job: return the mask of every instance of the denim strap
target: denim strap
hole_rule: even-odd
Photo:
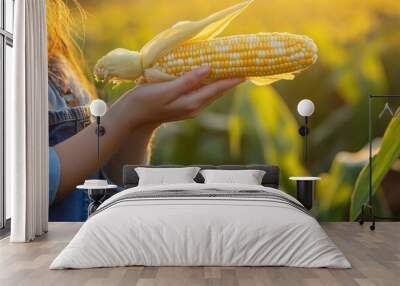
[[[89,120],[91,115],[90,110],[88,106],[78,106],[80,107],[76,107],[55,111],[49,111],[49,126],[50,126],[64,122],[70,121],[74,121],[76,122]]]

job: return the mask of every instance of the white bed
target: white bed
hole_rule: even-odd
[[[313,217],[306,212],[294,198],[279,190],[263,186],[230,184],[204,184],[193,183],[151,186],[141,186],[128,189],[110,198],[101,205],[96,214],[89,218],[69,244],[56,258],[49,269],[109,267],[135,265],[156,266],[277,266],[351,268],[351,265]],[[196,192],[201,196],[191,196]],[[165,196],[165,192],[174,194]]]

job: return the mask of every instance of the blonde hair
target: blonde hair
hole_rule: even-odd
[[[84,72],[85,66],[81,51],[76,39],[81,39],[84,34],[82,29],[86,16],[85,12],[77,0],[69,0],[68,2],[76,9],[77,13],[81,17],[73,17],[69,8],[64,0],[47,0],[46,3],[47,25],[48,39],[48,52],[49,76],[51,76],[62,80],[66,80],[65,75],[62,70],[51,68],[60,63],[65,64],[74,72],[83,87],[90,93],[91,97],[95,97],[95,89],[93,84],[89,81]]]

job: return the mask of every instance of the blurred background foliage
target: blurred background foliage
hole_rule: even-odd
[[[267,87],[256,87],[250,84],[243,84],[209,107],[196,119],[166,125],[158,130],[153,147],[152,164],[174,163],[179,164],[240,164],[255,163],[278,164],[282,170],[281,182],[284,190],[294,195],[296,187],[286,179],[290,176],[310,174],[322,176],[317,195],[317,203],[314,212],[322,220],[347,220],[356,218],[357,211],[350,212],[351,205],[359,207],[365,200],[366,186],[357,188],[361,195],[353,195],[354,186],[361,170],[367,164],[368,154],[365,147],[368,142],[368,94],[400,94],[400,0],[257,0],[224,31],[223,35],[275,31],[305,34],[313,38],[319,48],[319,61],[292,81],[281,81]],[[88,13],[85,26],[85,37],[79,40],[88,66],[88,76],[98,58],[110,50],[119,47],[138,50],[157,33],[181,20],[200,19],[211,13],[241,1],[227,0],[208,1],[204,0],[79,0]],[[389,160],[390,167],[381,179],[383,187],[377,188],[376,200],[380,214],[396,214],[400,211],[399,170],[393,160]],[[316,112],[311,119],[311,158],[308,166],[304,166],[302,158],[303,143],[297,131],[301,119],[296,113],[296,105],[302,98],[309,98],[316,103]],[[96,82],[99,96],[111,103],[126,90],[133,87],[134,83],[127,82],[117,86]],[[390,119],[378,123],[373,137],[382,136]],[[377,102],[374,115],[379,113],[382,103]],[[391,138],[400,145],[400,134]],[[378,151],[380,144],[378,139],[374,148]]]

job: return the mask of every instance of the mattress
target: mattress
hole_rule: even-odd
[[[222,184],[204,184],[192,183],[188,184],[162,185],[134,187],[121,192],[105,201],[98,209],[83,225],[75,236],[50,265],[50,269],[109,267],[140,265],[149,266],[277,266],[351,268],[350,263],[327,235],[318,223],[298,201],[289,195],[277,189],[254,185]]]

